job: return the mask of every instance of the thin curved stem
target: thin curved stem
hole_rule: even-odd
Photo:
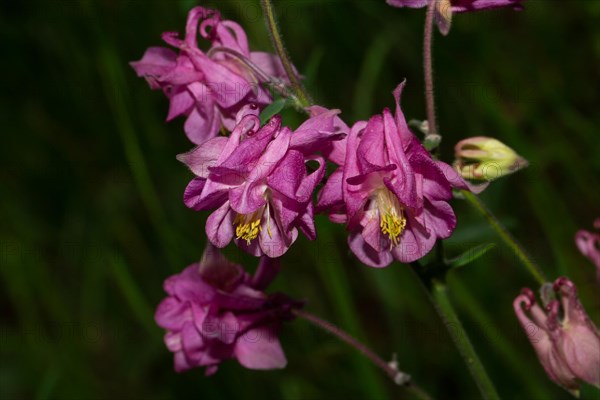
[[[425,89],[426,106],[428,126],[428,134],[433,135],[437,134],[437,126],[434,89],[433,68],[433,54],[434,16],[438,0],[430,0],[428,5],[425,23],[424,33],[423,54]]]
[[[232,49],[227,47],[218,46],[211,48],[206,54],[209,58],[218,53],[224,53],[232,57],[243,65],[249,69],[254,73],[256,77],[264,83],[268,83],[272,81],[274,77],[271,77],[266,74],[248,58],[236,51]]]
[[[410,375],[399,370],[393,361],[389,363],[385,361],[366,346],[346,332],[331,323],[320,318],[310,313],[298,310],[291,311],[297,316],[330,333],[357,350],[367,357],[370,361],[384,372],[398,385],[405,386],[421,399],[431,399],[431,397],[422,389],[410,381]]]
[[[293,313],[317,326],[322,329],[332,334],[356,349],[372,361],[376,366],[382,370],[395,382],[401,381],[401,384],[407,383],[410,378],[408,375],[392,367],[389,363],[385,361],[363,344],[356,339],[333,324],[305,311],[298,310],[294,310]]]
[[[515,253],[519,259],[535,279],[541,286],[548,281],[543,272],[535,262],[534,262],[525,249],[510,233],[499,221],[481,200],[478,196],[468,191],[462,191],[462,193],[470,204],[483,216],[500,237]]]
[[[303,86],[294,68],[290,57],[286,49],[281,35],[278,29],[278,25],[276,19],[273,6],[271,0],[261,0],[261,4],[266,23],[272,43],[282,63],[293,89],[302,105],[306,107],[312,104],[312,99]]]

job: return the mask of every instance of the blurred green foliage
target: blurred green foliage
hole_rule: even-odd
[[[233,361],[224,363],[216,376],[206,379],[200,370],[177,375],[172,369],[172,357],[162,344],[162,331],[153,324],[153,310],[162,297],[162,280],[198,259],[205,243],[203,224],[207,214],[190,211],[180,201],[190,175],[174,156],[189,149],[180,120],[165,125],[167,100],[136,76],[126,62],[139,59],[147,47],[159,45],[162,31],[183,31],[186,13],[195,1],[86,0],[2,1],[0,27],[3,40],[1,112],[1,184],[0,399],[76,399],[267,398],[280,399],[357,398],[380,399],[409,397],[357,353],[301,320],[286,325],[281,338],[290,364],[284,371],[250,372]],[[451,162],[453,142],[474,135],[496,136],[530,160],[530,168],[494,183],[482,197],[505,224],[526,245],[550,278],[565,274],[577,282],[583,302],[597,324],[600,320],[600,302],[592,265],[577,252],[572,239],[577,228],[591,228],[592,219],[600,215],[600,116],[599,112],[600,1],[529,0],[523,13],[504,10],[457,15],[449,37],[436,36],[435,54],[437,95],[444,159]],[[284,269],[272,288],[309,301],[307,308],[357,336],[387,358],[396,352],[401,367],[438,398],[479,398],[460,356],[408,267],[396,264],[380,271],[362,265],[347,251],[344,229],[318,216],[318,242],[300,238],[286,256]],[[276,0],[288,49],[314,97],[326,107],[341,109],[348,124],[394,105],[391,91],[404,77],[409,81],[402,101],[407,118],[425,118],[420,50],[424,10],[392,9],[382,0]],[[511,303],[522,287],[535,284],[507,248],[499,243],[487,255],[450,275],[450,290],[469,333],[502,397],[532,399],[567,398],[545,375],[514,316]],[[464,202],[454,201],[460,224],[446,247],[449,256],[456,256],[476,244],[498,242],[496,236]],[[267,34],[256,0],[201,2],[221,9],[225,17],[239,21],[247,29],[253,49],[270,50]],[[227,254],[252,269],[257,262],[230,247]],[[298,125],[301,116],[287,111],[286,123]]]

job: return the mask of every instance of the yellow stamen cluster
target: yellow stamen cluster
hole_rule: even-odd
[[[258,213],[254,213],[249,215],[239,214],[235,217],[234,224],[235,226],[237,223],[236,230],[236,238],[246,240],[247,244],[250,245],[251,241],[256,238],[261,231],[261,215],[255,215]]]
[[[404,218],[402,210],[400,210],[400,215],[396,215],[396,210],[390,207],[384,214],[380,216],[380,226],[381,230],[384,235],[388,235],[388,237],[394,246],[398,245],[400,240],[399,237],[403,232],[406,226],[406,219]]]
[[[392,247],[396,246],[400,243],[400,238],[406,226],[407,221],[404,215],[404,210],[397,200],[396,196],[386,189],[382,189],[378,191],[376,198],[377,206],[379,210],[381,232],[389,238]]]
[[[246,240],[247,244],[250,245],[251,241],[257,238],[259,233],[262,231],[262,218],[266,210],[267,224],[267,232],[270,238],[272,236],[270,222],[270,214],[269,203],[267,203],[266,207],[262,207],[251,214],[237,214],[233,222],[236,227],[236,238]]]

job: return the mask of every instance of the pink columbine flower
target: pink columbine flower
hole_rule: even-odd
[[[152,89],[162,89],[170,101],[167,122],[181,115],[187,116],[184,126],[185,133],[193,143],[198,144],[217,135],[222,126],[231,131],[235,124],[235,116],[242,106],[251,102],[263,107],[272,101],[272,95],[263,87],[264,83],[283,83],[285,73],[278,57],[264,52],[250,52],[246,34],[241,26],[235,22],[222,19],[217,11],[195,6],[189,13],[186,26],[185,40],[181,40],[176,32],[167,32],[162,35],[164,41],[178,50],[178,52],[162,47],[152,47],[147,50],[141,60],[130,63],[138,75],[145,78]],[[197,45],[198,34],[212,44],[206,54]]]
[[[597,278],[600,283],[600,234],[584,230],[580,230],[576,233],[575,242],[580,252],[592,262],[596,266],[597,272]],[[600,229],[600,218],[597,218],[594,222],[594,226],[596,229]]]
[[[518,10],[522,9],[521,3],[525,0],[386,0],[389,5],[397,7],[404,7],[417,8],[426,7],[430,1],[436,1],[436,21],[441,32],[445,35],[449,32],[453,13],[459,13],[506,7],[511,7]]]
[[[282,321],[293,318],[291,310],[301,304],[280,295],[268,296],[262,292],[278,272],[278,260],[263,257],[254,276],[247,275],[240,266],[229,261],[213,246],[209,245],[199,263],[192,264],[180,273],[169,277],[164,283],[164,288],[168,295],[158,306],[155,316],[157,324],[168,331],[164,338],[167,347],[174,355],[175,371],[180,372],[197,367],[206,367],[206,375],[214,374],[222,361],[235,357],[245,367],[251,369],[277,369],[285,367],[286,359],[277,336],[277,332]]]
[[[184,201],[187,206],[196,210],[216,210],[209,217],[206,224],[206,233],[210,241],[217,247],[225,247],[233,238],[239,247],[256,256],[278,257],[284,254],[296,239],[300,229],[311,241],[316,238],[314,223],[312,197],[315,187],[323,179],[325,163],[322,157],[313,155],[314,151],[345,135],[333,123],[338,110],[312,109],[312,116],[293,132],[288,127],[282,127],[280,116],[275,116],[261,128],[255,107],[249,106],[242,110],[238,116],[238,122],[230,137],[217,137],[206,142],[187,153],[179,155],[178,159],[187,165],[196,176],[185,190]],[[316,165],[312,173],[306,166],[311,160]]]
[[[404,263],[415,261],[427,254],[432,248],[436,240],[449,237],[455,228],[456,220],[454,213],[448,202],[452,197],[452,186],[466,188],[465,182],[452,167],[442,162],[434,160],[408,128],[399,104],[404,82],[395,89],[396,109],[395,116],[387,109],[367,122],[361,121],[355,124],[345,142],[345,152],[338,151],[337,163],[341,165],[329,178],[318,197],[317,207],[319,211],[327,211],[333,222],[346,224],[349,234],[348,243],[355,255],[364,263],[373,267],[385,267],[395,259]],[[344,154],[344,159],[339,161],[339,154]]]
[[[513,306],[516,314],[521,324],[534,348],[543,367],[551,379],[577,396],[581,380],[600,388],[600,336],[597,329],[589,318],[577,297],[575,284],[562,276],[554,282],[553,289],[560,296],[560,300],[551,300],[546,309],[546,313],[535,301],[535,297],[531,289],[523,289],[522,293],[515,299]]]

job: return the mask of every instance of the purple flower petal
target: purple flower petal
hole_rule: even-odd
[[[429,232],[424,228],[419,226],[415,221],[408,217],[407,226],[402,235],[401,238],[400,244],[392,249],[392,253],[395,259],[403,263],[410,263],[420,259],[431,251],[435,243],[436,239],[435,234]]]
[[[281,217],[273,206],[271,210],[271,218],[268,219],[264,218],[262,229],[259,235],[260,248],[265,255],[272,258],[281,257],[295,241],[298,235],[297,229],[293,229],[288,232],[284,231],[281,222]]]
[[[169,96],[170,102],[169,109],[167,117],[167,122],[179,116],[183,115],[187,115],[191,112],[194,105],[194,99],[190,93],[186,89],[182,87],[177,87],[179,88],[174,88],[172,92]]]
[[[311,155],[327,146],[334,141],[340,140],[347,136],[349,129],[337,115],[341,112],[337,109],[331,110],[316,106],[312,106],[309,110],[311,117],[307,120],[295,130],[290,146],[293,149],[301,150],[305,155]]]
[[[428,0],[386,0],[389,5],[396,7],[406,7],[417,8],[426,7],[428,3]]]
[[[183,351],[179,351],[175,353],[174,358],[174,368],[176,372],[183,372],[192,368],[194,366],[189,363],[185,354]]]
[[[279,341],[275,335],[274,330],[266,327],[261,327],[247,331],[236,343],[234,352],[235,356],[241,364],[247,368],[260,370],[267,369],[280,369],[285,367],[287,362]]]
[[[232,49],[243,55],[249,55],[249,48],[246,34],[242,27],[237,23],[233,21],[223,21],[216,25],[215,32],[217,40],[215,45]]]
[[[157,308],[155,315],[156,324],[165,329],[172,330],[181,329],[183,321],[191,317],[188,311],[188,305],[172,297],[168,297],[161,302]]]
[[[220,248],[227,246],[230,243],[234,236],[234,227],[233,223],[235,217],[234,213],[231,209],[228,202],[226,202],[209,216],[206,223],[206,233],[208,238],[212,244]]]
[[[202,108],[194,108],[184,123],[184,130],[189,140],[195,144],[200,144],[210,138],[215,136],[218,132],[219,128],[218,110],[209,104],[205,104]]]
[[[209,167],[214,166],[217,162],[227,143],[228,139],[224,137],[217,137],[207,141],[188,152],[180,154],[176,158],[181,162],[187,165],[190,170],[198,177],[207,178],[209,173]]]
[[[392,190],[400,202],[407,207],[417,208],[419,201],[416,195],[415,179],[415,175],[409,163],[402,144],[399,129],[389,110],[384,109],[383,116],[385,141],[388,151],[390,163],[396,164],[398,170],[395,174],[394,185]]]
[[[489,9],[505,7],[511,7],[518,10],[523,8],[521,4],[524,0],[451,0],[452,7],[452,11],[457,13],[466,12]]]
[[[251,163],[255,163],[259,160],[268,144],[270,143],[275,133],[279,131],[281,122],[280,117],[277,116],[272,118],[269,122],[253,135],[240,142],[234,138],[233,133],[230,141],[234,146],[226,159],[219,160],[219,165],[210,169],[217,174],[236,173],[245,173],[251,169]],[[270,167],[269,165],[265,165],[266,159],[259,163],[259,168]],[[271,152],[281,153],[281,149],[271,148]],[[277,160],[271,160],[276,162]]]
[[[297,199],[297,192],[301,184],[303,179],[306,175],[306,171],[305,162],[303,154],[298,151],[290,150],[279,163],[271,175],[269,175],[267,181],[269,186],[290,199]]]
[[[394,99],[396,104],[395,113],[394,117],[397,125],[400,137],[404,147],[406,148],[409,143],[415,138],[409,128],[403,113],[400,106],[401,96],[403,91],[406,84],[406,80],[405,80],[399,84],[393,92]]]
[[[270,76],[282,78],[287,81],[287,74],[279,57],[275,55],[269,53],[263,52],[250,52],[250,60],[259,68],[265,73]]]
[[[367,174],[375,170],[379,170],[389,164],[389,161],[386,156],[386,145],[385,138],[383,134],[383,118],[379,115],[374,115],[368,122],[362,133],[361,139],[357,149],[357,159],[360,170],[363,174]]]
[[[327,179],[326,183],[318,194],[317,205],[317,211],[320,212],[328,209],[332,209],[337,206],[343,206],[343,195],[342,191],[343,175],[343,169],[338,167]]]
[[[215,207],[218,207],[226,201],[227,197],[226,186],[208,182],[203,178],[194,178],[187,186],[184,193],[184,204],[191,209],[198,210],[211,209]]]
[[[148,82],[152,90],[153,89],[159,89],[161,86],[158,80],[171,69],[175,67],[176,61],[176,53],[170,49],[161,47],[150,47],[144,54],[141,60],[129,63],[139,77],[144,77]]]
[[[349,234],[348,243],[352,251],[359,259],[363,263],[369,266],[379,268],[388,266],[393,260],[391,253],[389,251],[377,252],[368,244],[364,241],[362,234],[359,232]]]
[[[447,202],[439,200],[427,200],[427,204],[424,213],[425,228],[439,239],[445,239],[450,237],[456,226],[456,218],[453,209]]]
[[[306,237],[310,240],[316,240],[316,230],[314,222],[314,215],[313,206],[310,202],[307,207],[305,212],[299,216],[300,217],[296,220],[298,227]]]
[[[252,214],[260,208],[266,205],[267,201],[265,194],[268,186],[262,182],[251,181],[237,187],[230,189],[229,194],[229,200],[231,208],[236,212],[240,214]]]
[[[365,213],[362,224],[363,225],[362,236],[365,242],[378,253],[389,252],[391,245],[390,241],[387,237],[383,235],[380,226],[380,220],[379,213],[375,210],[370,210]]]

